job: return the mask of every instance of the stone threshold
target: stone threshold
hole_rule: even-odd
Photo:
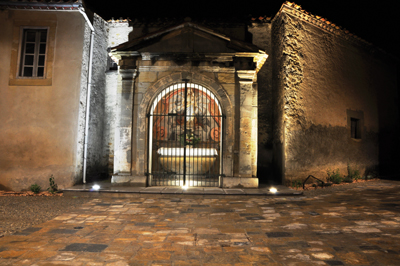
[[[304,193],[301,191],[297,191],[281,185],[262,185],[258,188],[229,188],[207,187],[190,187],[186,189],[179,187],[168,186],[168,187],[163,186],[143,187],[130,186],[128,185],[124,186],[120,184],[117,185],[109,183],[99,183],[100,189],[94,189],[93,187],[96,183],[89,183],[78,185],[63,190],[64,195],[87,196],[116,196],[112,194],[121,194],[118,196],[129,196],[129,194],[139,194],[143,195],[147,194],[168,195],[208,195],[231,196],[299,196]],[[270,188],[276,188],[277,192],[271,192]]]

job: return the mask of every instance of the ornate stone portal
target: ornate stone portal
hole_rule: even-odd
[[[115,153],[113,183],[130,183],[136,185],[164,185],[173,186],[185,184],[191,186],[258,187],[257,168],[257,70],[261,68],[267,57],[265,53],[252,44],[232,40],[228,37],[192,23],[188,22],[142,38],[135,39],[114,48],[113,54],[119,61],[118,103]]]

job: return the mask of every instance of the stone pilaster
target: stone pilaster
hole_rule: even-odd
[[[239,177],[244,178],[248,178],[256,175],[256,162],[255,162],[257,154],[256,148],[257,142],[257,133],[254,128],[257,126],[257,113],[254,114],[254,106],[257,106],[257,99],[254,95],[255,84],[253,83],[257,72],[250,70],[238,70],[237,74],[239,78],[240,94],[240,107],[239,126],[240,130],[239,143]]]

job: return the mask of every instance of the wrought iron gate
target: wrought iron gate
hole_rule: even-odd
[[[187,79],[183,82],[173,85],[163,90],[155,99],[148,115],[149,134],[148,143],[148,168],[149,184],[153,186],[183,186],[214,187],[219,186],[222,173],[223,128],[224,120],[220,103],[211,91],[197,84],[189,83]]]

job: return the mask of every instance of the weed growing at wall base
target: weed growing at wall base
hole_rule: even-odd
[[[327,181],[330,182],[334,183],[335,184],[339,184],[343,181],[343,177],[340,175],[339,170],[340,169],[336,169],[336,171],[331,171],[329,168],[327,171],[328,178],[327,176]]]
[[[300,180],[293,180],[292,183],[292,187],[293,187],[297,188],[302,187],[302,181]]]
[[[58,191],[58,185],[56,184],[54,180],[54,176],[52,174],[51,177],[49,179],[50,187],[46,189],[51,193],[54,193]]]
[[[352,182],[353,180],[357,180],[361,179],[360,172],[357,168],[357,165],[355,169],[351,168],[350,164],[348,162],[347,167],[348,174],[346,178],[348,178]]]
[[[40,192],[41,188],[38,184],[34,183],[36,184],[32,184],[30,187],[30,189],[33,193],[38,194]]]

